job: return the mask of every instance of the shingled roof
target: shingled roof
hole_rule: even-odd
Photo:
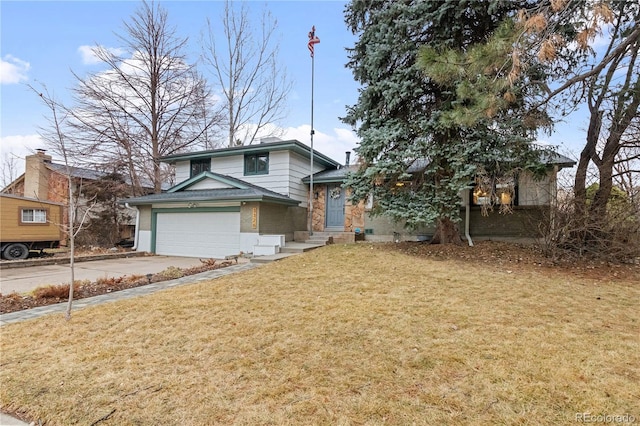
[[[349,173],[356,172],[359,168],[358,164],[335,169],[325,170],[314,174],[313,177],[314,183],[330,183],[343,182]],[[561,154],[546,151],[541,153],[540,159],[542,163],[549,165],[557,165],[559,168],[572,167],[577,163],[575,161]],[[414,161],[409,167],[407,171],[409,173],[417,173],[424,170],[428,165],[430,161],[423,159]],[[310,182],[310,176],[306,176],[302,181],[307,184]]]
[[[131,198],[120,200],[121,203],[126,203],[130,205],[143,205],[157,203],[219,201],[266,201],[283,204],[298,205],[299,202],[287,196],[247,182],[233,177],[211,172],[204,172],[199,175],[170,189],[166,192]],[[187,182],[196,182],[208,178],[226,182],[232,187],[226,188],[191,190],[185,189],[188,187]]]

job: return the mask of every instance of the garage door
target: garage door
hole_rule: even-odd
[[[156,228],[155,250],[156,254],[179,256],[211,258],[224,258],[225,256],[239,253],[240,239],[240,212],[190,212],[188,213],[157,213],[156,220]]]

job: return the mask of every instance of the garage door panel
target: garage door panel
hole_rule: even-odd
[[[208,258],[221,258],[225,256],[238,253],[240,244],[240,212],[190,212],[188,213],[158,213],[156,219],[156,253],[164,255],[201,257]]]

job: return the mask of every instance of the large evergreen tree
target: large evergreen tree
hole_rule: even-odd
[[[372,193],[376,201],[376,212],[406,221],[410,227],[436,222],[437,228],[435,240],[443,243],[459,241],[460,191],[471,183],[479,167],[494,175],[526,163],[533,165],[530,144],[543,117],[529,111],[523,101],[524,79],[519,78],[510,88],[504,87],[502,95],[507,102],[493,103],[486,97],[471,95],[464,90],[473,88],[481,90],[482,81],[469,84],[470,78],[463,70],[471,66],[463,61],[455,66],[463,71],[448,78],[437,78],[437,62],[446,62],[458,58],[473,62],[473,57],[468,56],[474,45],[487,42],[504,21],[516,14],[528,2],[480,1],[399,1],[389,0],[363,1],[353,0],[346,8],[346,23],[359,39],[350,52],[349,67],[362,86],[357,104],[348,108],[344,121],[356,127],[362,142],[357,149],[363,167],[346,182],[352,187],[354,200],[363,199]],[[497,72],[490,67],[486,72],[488,76],[509,71],[510,67],[499,66]],[[431,56],[422,61],[418,60],[420,50],[431,48]],[[468,106],[473,115],[469,120],[460,106]]]

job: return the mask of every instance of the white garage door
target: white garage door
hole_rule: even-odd
[[[166,255],[209,258],[223,258],[228,255],[238,254],[240,250],[240,212],[190,212],[188,213],[158,213],[156,219],[156,254]]]

